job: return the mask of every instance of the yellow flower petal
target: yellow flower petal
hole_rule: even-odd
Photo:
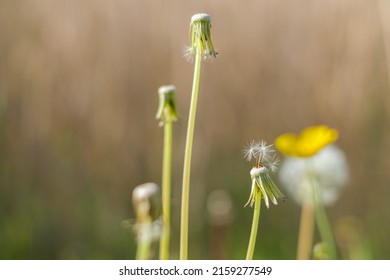
[[[275,147],[281,152],[286,155],[291,156],[296,156],[297,154],[297,146],[298,136],[294,134],[290,133],[286,134],[284,134],[276,138],[275,143]]]
[[[337,130],[328,127],[324,125],[314,126],[305,128],[298,136],[294,134],[284,134],[278,137],[275,141],[275,145],[278,150],[288,156],[305,157],[309,157],[314,155],[322,149],[328,145],[336,141],[338,137],[338,133]]]

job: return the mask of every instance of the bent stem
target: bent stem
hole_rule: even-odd
[[[188,226],[189,204],[190,180],[190,174],[192,151],[194,130],[199,86],[200,74],[202,55],[198,47],[198,50],[195,55],[195,61],[193,82],[191,100],[189,115],[185,152],[184,164],[183,171],[182,194],[181,215],[180,245],[180,259],[184,260],[188,259]]]
[[[310,257],[312,249],[312,245],[314,228],[314,217],[313,208],[310,201],[305,201],[302,206],[300,221],[297,254],[297,260],[308,260]]]
[[[308,164],[307,170],[310,180],[312,186],[313,194],[313,199],[315,218],[320,235],[323,242],[325,242],[329,251],[329,259],[336,259],[337,256],[335,243],[330,223],[326,214],[326,213],[316,180],[314,177],[314,172],[312,172],[312,168]]]
[[[252,223],[251,232],[247,251],[246,260],[252,260],[256,242],[258,227],[260,217],[261,201],[262,196],[260,191],[257,187],[255,190],[257,192],[255,195],[255,201],[253,218]]]
[[[162,232],[160,240],[160,260],[169,260],[170,231],[170,208],[171,200],[170,202],[171,190],[171,170],[172,148],[172,123],[173,122],[169,121],[164,124],[164,144],[163,151],[162,184],[162,217],[163,223]]]

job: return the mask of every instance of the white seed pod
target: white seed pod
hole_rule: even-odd
[[[344,152],[334,145],[330,145],[315,155],[309,158],[286,158],[282,164],[279,173],[280,182],[289,195],[295,201],[299,204],[301,204],[305,201],[311,202],[313,199],[313,180],[318,189],[323,204],[327,206],[332,205],[338,198],[342,189],[345,185],[348,179],[348,166]],[[310,171],[308,171],[308,166],[310,166]]]

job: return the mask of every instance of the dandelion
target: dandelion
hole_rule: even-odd
[[[183,260],[188,258],[188,223],[189,203],[190,181],[190,176],[192,152],[196,114],[197,101],[198,97],[201,65],[202,57],[207,58],[211,56],[217,56],[211,38],[211,18],[208,14],[201,14],[195,14],[191,19],[190,29],[191,31],[191,45],[188,49],[187,55],[195,56],[194,74],[191,99],[187,131],[184,162],[183,172],[182,195],[181,218],[180,241],[180,259]]]
[[[248,260],[253,258],[253,254],[255,246],[260,215],[261,199],[263,198],[267,208],[269,208],[269,200],[276,206],[278,203],[278,199],[285,199],[285,196],[280,191],[270,176],[270,172],[276,172],[279,159],[274,155],[275,151],[272,145],[267,145],[265,141],[258,142],[252,141],[244,150],[244,157],[249,161],[255,158],[255,165],[250,172],[252,182],[250,195],[248,200],[244,207],[249,206],[254,207],[254,211],[251,231],[247,253],[246,259]]]
[[[192,16],[190,25],[191,43],[190,47],[186,48],[185,55],[190,61],[198,52],[205,60],[211,56],[216,57],[217,53],[214,48],[211,38],[211,17],[207,14],[203,13],[199,13]]]
[[[149,259],[151,243],[160,237],[160,214],[159,191],[159,187],[153,183],[145,183],[134,188],[132,195],[133,205],[136,215],[135,233],[137,238],[137,248],[136,259],[140,260]]]
[[[336,258],[336,249],[331,227],[325,212],[324,205],[329,205],[337,199],[339,191],[345,183],[347,176],[347,170],[345,158],[341,150],[332,145],[338,138],[338,131],[329,127],[324,125],[307,127],[298,135],[290,133],[279,136],[275,141],[276,148],[287,156],[283,164],[279,173],[281,182],[294,200],[302,204],[298,242],[297,259],[308,259],[311,253],[312,249],[314,226],[314,220],[316,221],[323,244],[327,249],[329,258]]]
[[[265,141],[257,142],[256,143],[253,139],[250,144],[244,149],[244,157],[249,161],[255,158],[255,165],[250,172],[252,182],[251,193],[248,201],[245,206],[249,205],[252,207],[254,203],[256,193],[255,189],[257,188],[260,190],[261,194],[265,201],[266,207],[269,208],[269,199],[276,205],[278,204],[276,199],[285,198],[276,186],[269,174],[276,171],[278,166],[279,160],[275,155],[275,151],[272,145],[267,145]]]

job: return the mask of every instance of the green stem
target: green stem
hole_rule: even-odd
[[[330,223],[327,217],[325,209],[320,192],[319,193],[318,185],[314,177],[314,173],[310,165],[308,165],[307,168],[313,192],[313,198],[314,210],[316,221],[321,238],[323,242],[325,242],[327,247],[329,251],[329,259],[336,259],[337,256],[335,243]]]
[[[248,247],[247,251],[246,260],[252,260],[256,242],[258,227],[260,217],[261,203],[261,192],[256,187],[255,201],[253,217],[251,231]]]
[[[137,246],[136,259],[139,260],[145,260],[149,259],[151,243],[150,237],[152,229],[151,230],[152,225],[150,221],[148,221],[144,224],[140,226],[142,227],[141,232],[138,237]]]
[[[199,86],[202,55],[201,51],[197,51],[195,59],[194,73],[192,91],[191,100],[188,123],[184,163],[183,172],[182,193],[181,216],[180,244],[180,259],[184,260],[188,259],[188,227],[189,205],[190,179],[190,174],[192,151],[194,130]]]
[[[171,193],[171,172],[172,150],[172,123],[173,122],[169,121],[164,124],[164,144],[163,151],[162,184],[162,217],[163,221],[162,234],[160,240],[160,260],[169,260],[170,229],[170,209],[171,203],[170,199]]]
[[[150,249],[150,243],[145,241],[142,241],[138,243],[137,248],[136,259],[139,260],[147,260],[148,258],[149,253]]]

